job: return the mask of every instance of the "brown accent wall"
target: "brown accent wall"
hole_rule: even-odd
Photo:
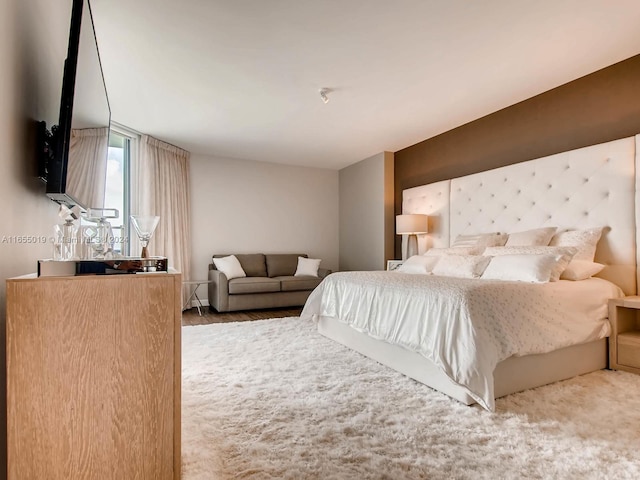
[[[500,167],[570,150],[634,135],[640,133],[640,54],[576,80],[396,152],[394,172],[395,198],[395,213],[401,213],[403,189]],[[400,242],[397,237],[395,246],[396,258],[400,258]]]

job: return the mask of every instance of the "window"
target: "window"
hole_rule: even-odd
[[[105,193],[105,208],[116,208],[119,213],[119,218],[110,221],[115,239],[114,251],[127,257],[130,253],[128,240],[130,233],[129,217],[130,213],[130,190],[129,186],[130,168],[135,145],[137,141],[137,135],[126,131],[126,129],[118,127],[112,127],[109,138],[107,174]]]

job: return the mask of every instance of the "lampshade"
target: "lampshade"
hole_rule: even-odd
[[[396,234],[421,234],[428,233],[428,216],[421,214],[405,214],[396,216]]]

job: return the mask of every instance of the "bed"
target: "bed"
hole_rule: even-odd
[[[301,316],[316,319],[321,334],[407,375],[468,405],[475,403],[493,411],[495,398],[607,367],[607,298],[638,293],[636,202],[639,190],[636,169],[639,159],[639,135],[403,191],[403,213],[429,214],[430,233],[419,238],[419,253],[435,248],[448,248],[458,236],[489,232],[517,232],[544,227],[556,227],[559,231],[604,227],[595,255],[595,261],[606,266],[595,278],[573,282],[563,280],[535,286],[514,282],[462,279],[453,283],[445,277],[399,274],[395,272],[342,272],[328,277],[309,298]],[[507,292],[499,302],[504,310],[503,324],[489,325],[487,318],[500,317],[493,310],[483,318],[476,315],[477,308],[465,299],[444,308],[438,299],[463,291],[481,303],[483,298],[500,295],[501,290]],[[560,306],[551,316],[545,306],[528,318],[521,311],[533,309],[530,299],[544,291]],[[443,310],[458,308],[463,303],[472,310],[470,323],[447,327],[448,314],[442,314]],[[535,335],[545,337],[544,346],[527,346],[518,337],[525,329],[535,329]],[[486,348],[459,332],[481,330],[486,340],[499,346],[488,354]],[[560,337],[555,330],[560,325],[564,329],[571,318],[585,318],[586,326]],[[400,318],[413,318],[411,330],[417,339],[404,335]],[[579,311],[580,299],[589,299],[593,304],[590,311]],[[431,293],[421,306],[418,301],[424,291]],[[508,330],[513,334],[512,344],[505,346]],[[395,292],[393,298],[382,295],[386,290]],[[508,298],[517,299],[507,306]],[[470,352],[479,354],[464,358]]]

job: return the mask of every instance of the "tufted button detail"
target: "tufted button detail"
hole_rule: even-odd
[[[532,173],[532,176],[536,177],[534,176],[536,176],[536,172],[534,170]]]
[[[521,191],[519,188],[517,191],[518,196],[520,193],[521,195]]]
[[[495,222],[495,220],[492,220],[491,223],[494,224]]]
[[[583,182],[586,183],[590,182],[589,181],[589,178],[584,178]]]
[[[569,202],[570,201],[570,197],[566,197],[565,200],[565,202]]]
[[[509,181],[508,180],[505,176],[504,181],[505,182]]]
[[[507,205],[503,205],[503,209],[507,209]]]
[[[570,165],[566,165],[565,170],[568,170],[572,167]]]
[[[552,215],[548,215],[547,218],[549,221],[552,217]]]
[[[552,184],[548,184],[547,187],[549,189],[550,189],[554,186]]]
[[[536,202],[534,201],[532,201],[531,205],[534,206],[536,205]]]

